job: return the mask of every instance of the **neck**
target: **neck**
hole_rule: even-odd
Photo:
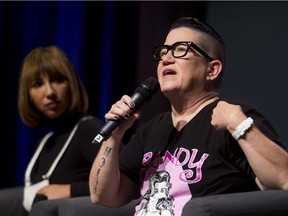
[[[57,133],[61,133],[69,130],[74,126],[83,114],[81,113],[75,113],[68,115],[64,115],[55,119],[48,119],[46,123],[53,131]]]
[[[174,127],[179,131],[180,130],[194,117],[206,106],[211,103],[218,99],[219,99],[218,94],[217,94],[213,92],[206,94],[202,94],[199,96],[193,98],[189,98],[183,103],[182,104],[176,103],[176,105],[172,105],[172,119]]]

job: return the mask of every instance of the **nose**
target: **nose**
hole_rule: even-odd
[[[162,62],[168,62],[166,61],[171,62],[169,61],[174,60],[174,57],[172,53],[172,52],[171,48],[170,51],[169,49],[165,55],[163,55],[162,60]]]
[[[52,84],[49,82],[45,82],[45,93],[47,97],[53,97],[55,95],[55,91]]]

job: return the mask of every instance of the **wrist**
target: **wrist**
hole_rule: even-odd
[[[249,117],[243,121],[236,127],[234,132],[232,133],[232,137],[236,140],[237,140],[248,132],[248,131],[252,126],[254,122],[252,118],[250,117]]]

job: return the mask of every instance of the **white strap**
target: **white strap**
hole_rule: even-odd
[[[41,177],[44,179],[49,179],[51,175],[56,167],[59,161],[67,148],[77,129],[80,123],[80,122],[93,118],[89,116],[81,119],[74,127],[65,143],[63,147],[57,156],[50,168],[46,174]],[[26,170],[25,175],[25,185],[31,185],[31,180],[30,175],[33,167],[39,155],[43,148],[49,137],[53,135],[53,132],[50,132],[43,138],[40,144],[32,158]]]
[[[33,156],[29,163],[25,172],[25,186],[27,186],[31,185],[31,181],[30,176],[32,169],[35,163],[43,148],[48,139],[53,135],[53,134],[52,130],[51,132],[47,133],[42,140]]]
[[[61,150],[51,166],[47,173],[48,174],[42,175],[43,180],[44,179],[49,179],[54,170],[58,163],[68,146],[77,129],[79,124],[76,124],[72,131],[71,132],[69,136]]]

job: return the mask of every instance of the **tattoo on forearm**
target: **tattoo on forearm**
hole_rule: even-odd
[[[106,159],[109,155],[111,152],[112,148],[108,147],[106,147],[105,152],[104,150],[103,156],[100,160],[98,168],[95,175],[95,181],[93,187],[93,193],[96,193],[97,191],[97,189],[100,177],[101,168],[105,165],[106,161]]]
[[[97,187],[99,178],[100,168],[98,168],[98,169],[95,176],[95,182],[93,186],[93,193],[96,193],[97,191]]]
[[[102,168],[105,164],[105,158],[103,156],[100,160],[99,167]]]
[[[108,147],[107,146],[104,152],[104,156],[107,157],[108,157],[108,156],[111,152],[112,148]]]

